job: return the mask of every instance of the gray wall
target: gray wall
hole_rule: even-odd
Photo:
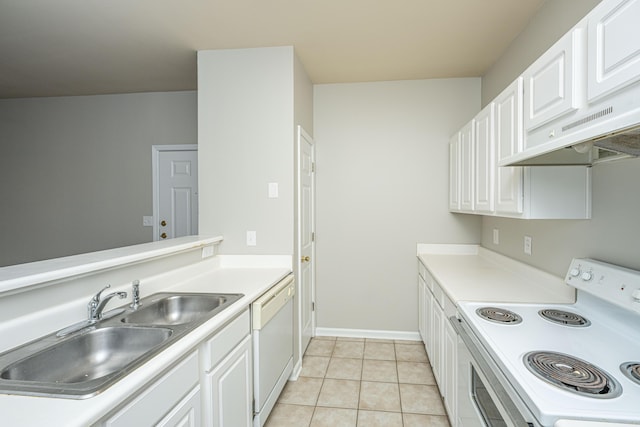
[[[416,287],[416,243],[479,243],[481,236],[481,217],[448,213],[448,138],[479,110],[480,78],[369,83],[316,85],[314,89],[314,116],[317,168],[316,172],[317,192],[316,294],[318,327],[394,331],[415,331],[417,322]]]
[[[609,164],[600,164],[593,167],[593,219],[580,221],[571,220],[553,221],[549,220],[531,221],[484,217],[482,223],[482,245],[560,276],[564,276],[572,257],[590,257],[640,270],[640,227],[637,220],[640,210],[640,196],[636,186],[640,179],[640,160],[633,159]],[[600,1],[594,0],[555,0],[547,2],[499,61],[495,64],[482,80],[483,105],[487,103],[562,35],[593,8]],[[525,234],[533,237],[532,256],[523,254],[523,240]],[[492,244],[492,231],[495,227],[500,230],[500,245]]]
[[[3,151],[0,159],[0,266],[15,264],[147,242],[152,240],[152,228],[142,226],[142,216],[152,214],[151,146],[155,144],[196,144],[196,92],[176,92],[0,100],[0,141]]]
[[[219,248],[219,254],[270,254],[293,255],[294,241],[294,138],[294,55],[292,46],[291,47],[198,51],[198,115],[200,215],[199,230],[202,234],[222,234],[224,239]],[[268,185],[271,181],[279,183],[279,198],[268,199]],[[249,229],[257,232],[257,246],[246,246],[246,233]]]

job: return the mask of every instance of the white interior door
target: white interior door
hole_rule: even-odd
[[[153,146],[154,172],[154,241],[196,234],[198,233],[198,179],[197,146],[193,145],[177,146]]]
[[[315,228],[314,219],[315,210],[314,205],[315,197],[314,174],[314,160],[315,152],[312,138],[298,125],[298,252],[301,257],[298,261],[299,281],[299,308],[300,330],[301,337],[300,342],[300,356],[304,353],[314,332],[314,292],[315,236],[314,232]]]

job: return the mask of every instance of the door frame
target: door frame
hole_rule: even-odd
[[[159,158],[160,152],[175,151],[198,151],[198,144],[173,144],[171,145],[152,145],[152,204],[153,226],[152,231],[153,237],[153,241],[159,241],[159,226],[158,222],[159,214]]]
[[[311,177],[311,190],[312,194],[311,199],[311,232],[315,234],[315,219],[316,215],[315,208],[315,141],[299,124],[297,127],[297,159],[296,176],[297,204],[296,209],[297,223],[296,260],[295,258],[296,271],[301,272],[301,254],[302,242],[301,238],[302,226],[302,210],[301,183],[301,146],[303,138],[311,142],[311,159],[314,166]],[[311,247],[311,284],[310,289],[311,301],[315,306],[315,262],[316,248],[315,239],[313,237]],[[302,300],[300,299],[298,305],[298,349],[300,361],[302,360],[303,353],[302,344],[303,321],[302,310]],[[313,308],[311,311],[311,337],[315,336],[316,324],[316,312]],[[298,281],[300,287],[302,286],[301,273]],[[298,289],[298,294],[301,298],[302,294],[301,289]]]

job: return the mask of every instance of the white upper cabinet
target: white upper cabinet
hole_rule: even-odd
[[[523,150],[523,111],[523,102],[522,98],[523,88],[523,78],[519,77],[495,99],[495,156],[496,160],[495,169],[495,193],[495,210],[497,214],[513,214],[518,215],[523,213],[523,167],[498,167],[496,163]]]
[[[581,95],[582,91],[585,57],[585,28],[579,25],[564,36],[539,58],[523,73],[524,85],[524,127],[527,132],[579,108],[583,100]],[[528,137],[525,141],[525,148],[530,147],[531,141]]]
[[[459,133],[456,133],[451,139],[449,145],[449,180],[450,178],[449,187],[449,209],[452,211],[458,211],[460,208],[460,160],[459,151],[460,147],[459,140]]]
[[[607,95],[640,79],[640,0],[604,0],[589,14],[588,21],[588,84],[587,89],[589,102],[601,97]]]
[[[494,155],[494,103],[491,103],[477,115],[473,121],[474,128],[473,135],[475,139],[473,146],[475,175],[473,180],[474,210],[479,213],[492,213],[494,210],[494,170],[495,166]]]
[[[459,134],[460,178],[460,209],[466,211],[472,211],[474,208],[474,176],[475,172],[474,167],[474,119],[460,130]]]

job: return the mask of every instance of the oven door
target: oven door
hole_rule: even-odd
[[[458,333],[457,341],[458,375],[457,393],[458,427],[542,427],[527,410],[523,402],[517,400],[517,394],[510,386],[497,367],[463,321],[455,317],[450,317],[450,321]],[[503,381],[499,381],[498,377],[502,377]]]

